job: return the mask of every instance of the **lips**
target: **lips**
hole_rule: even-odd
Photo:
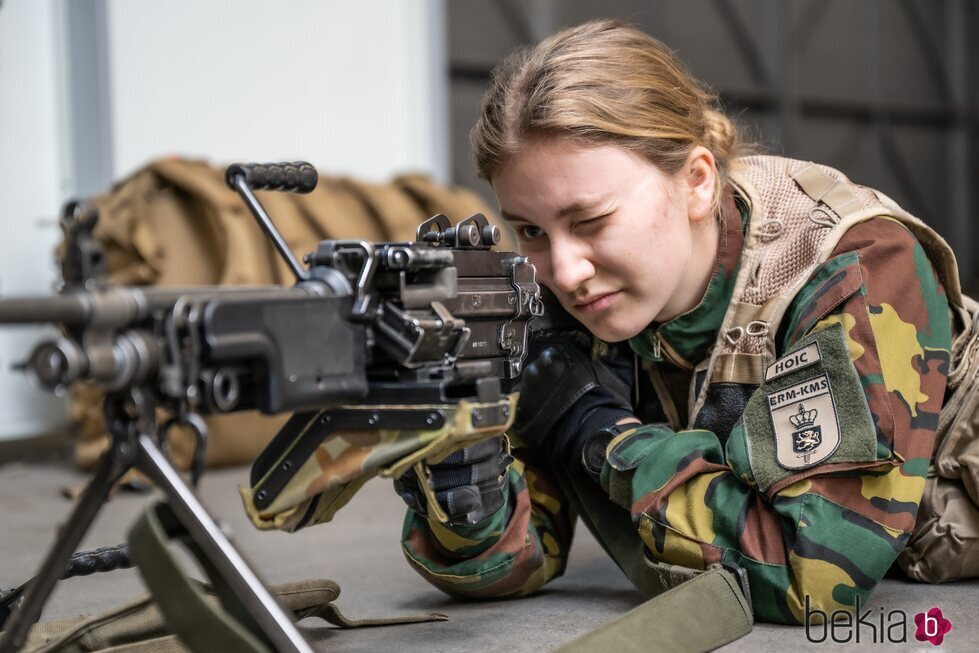
[[[594,313],[605,309],[613,303],[619,294],[619,290],[614,292],[594,296],[581,301],[576,302],[574,306],[577,311],[584,313]]]

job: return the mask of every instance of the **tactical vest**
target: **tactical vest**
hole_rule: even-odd
[[[818,267],[826,261],[849,228],[871,218],[886,217],[900,222],[917,238],[935,269],[947,295],[955,337],[948,380],[948,388],[937,435],[935,459],[929,473],[915,531],[899,562],[909,576],[929,583],[979,575],[979,337],[979,304],[962,294],[954,254],[940,235],[880,192],[854,184],[837,170],[812,163],[774,156],[753,156],[740,159],[730,178],[733,186],[749,205],[750,216],[736,284],[710,357],[692,376],[687,421],[673,411],[674,428],[703,427],[726,436],[745,409],[749,396],[763,381],[766,368],[776,359],[776,334],[790,304]],[[669,417],[673,401],[652,368],[653,385]]]
[[[889,217],[902,223],[919,241],[936,270],[953,310],[962,315],[963,299],[954,255],[944,240],[927,225],[902,209],[883,193],[851,183],[841,172],[825,166],[781,157],[751,156],[739,160],[740,166],[732,175],[732,185],[749,204],[751,217],[747,228],[740,269],[731,302],[720,329],[708,367],[706,388],[709,384],[723,382],[760,385],[766,369],[775,359],[775,335],[789,305],[817,268],[825,262],[849,228],[874,217]],[[701,390],[691,412],[691,421],[695,421],[707,393]]]

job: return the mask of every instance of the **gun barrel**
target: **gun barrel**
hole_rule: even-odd
[[[25,324],[58,323],[69,325],[83,325],[89,321],[91,314],[91,304],[85,301],[80,296],[62,295],[22,297],[10,297],[0,298],[0,324]]]
[[[307,296],[312,292],[308,289],[292,287],[202,287],[181,288],[154,288],[116,287],[90,291],[73,291],[50,296],[0,297],[0,324],[32,324],[51,323],[69,326],[82,326],[96,322],[121,326],[146,317],[158,310],[165,310],[184,297],[201,299],[216,298],[279,298],[291,296]]]

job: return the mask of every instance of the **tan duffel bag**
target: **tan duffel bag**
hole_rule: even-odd
[[[934,458],[928,474],[915,528],[907,546],[897,561],[904,573],[917,580],[932,583],[979,577],[979,302],[964,297],[967,314],[963,319],[964,327],[954,342],[947,397],[940,416]]]

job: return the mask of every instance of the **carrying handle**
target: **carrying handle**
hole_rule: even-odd
[[[250,188],[254,190],[270,190],[301,193],[309,193],[316,187],[318,180],[318,174],[315,168],[308,162],[299,161],[291,163],[236,163],[229,166],[226,171],[225,181],[231,190],[237,190],[236,177],[242,176]]]
[[[251,164],[235,163],[227,168],[225,178],[227,185],[241,196],[263,231],[269,237],[298,282],[306,281],[309,276],[272,223],[271,219],[253,193],[254,190],[278,190],[302,193],[308,193],[315,188],[319,176],[311,164],[303,162],[276,164]]]

